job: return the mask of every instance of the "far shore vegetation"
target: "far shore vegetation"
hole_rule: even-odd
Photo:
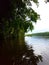
[[[24,36],[40,36],[49,37],[49,32],[39,32],[41,33],[37,33],[27,34]]]

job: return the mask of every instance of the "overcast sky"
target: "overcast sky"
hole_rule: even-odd
[[[49,3],[46,4],[44,1],[45,0],[39,0],[39,7],[37,9],[37,7],[33,2],[32,7],[38,14],[39,12],[41,20],[38,20],[36,24],[34,24],[34,29],[35,30],[31,31],[36,33],[37,32],[45,32],[49,31]],[[29,33],[30,33],[30,32],[29,31]]]

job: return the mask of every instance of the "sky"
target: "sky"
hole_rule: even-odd
[[[34,25],[34,30],[31,32],[29,31],[28,33],[34,33],[41,32],[45,32],[49,31],[49,3],[45,3],[44,0],[38,0],[39,2],[39,4],[38,9],[36,5],[37,4],[32,3],[32,8],[40,15],[40,19],[42,20],[37,20],[37,23],[33,23]],[[45,0],[45,1],[46,1],[47,0]]]

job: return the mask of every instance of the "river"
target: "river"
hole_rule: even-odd
[[[49,38],[39,37],[41,36],[37,36],[27,37],[26,35],[25,40],[29,46],[32,46],[34,50],[34,53],[37,55],[41,55],[43,58],[43,62],[39,62],[38,65],[49,65]]]

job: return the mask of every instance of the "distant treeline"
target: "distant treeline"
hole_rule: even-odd
[[[41,32],[43,33],[38,33],[28,34],[25,36],[49,36],[49,32]]]
[[[31,35],[40,36],[49,36],[49,32],[45,32],[43,33],[37,33]]]

